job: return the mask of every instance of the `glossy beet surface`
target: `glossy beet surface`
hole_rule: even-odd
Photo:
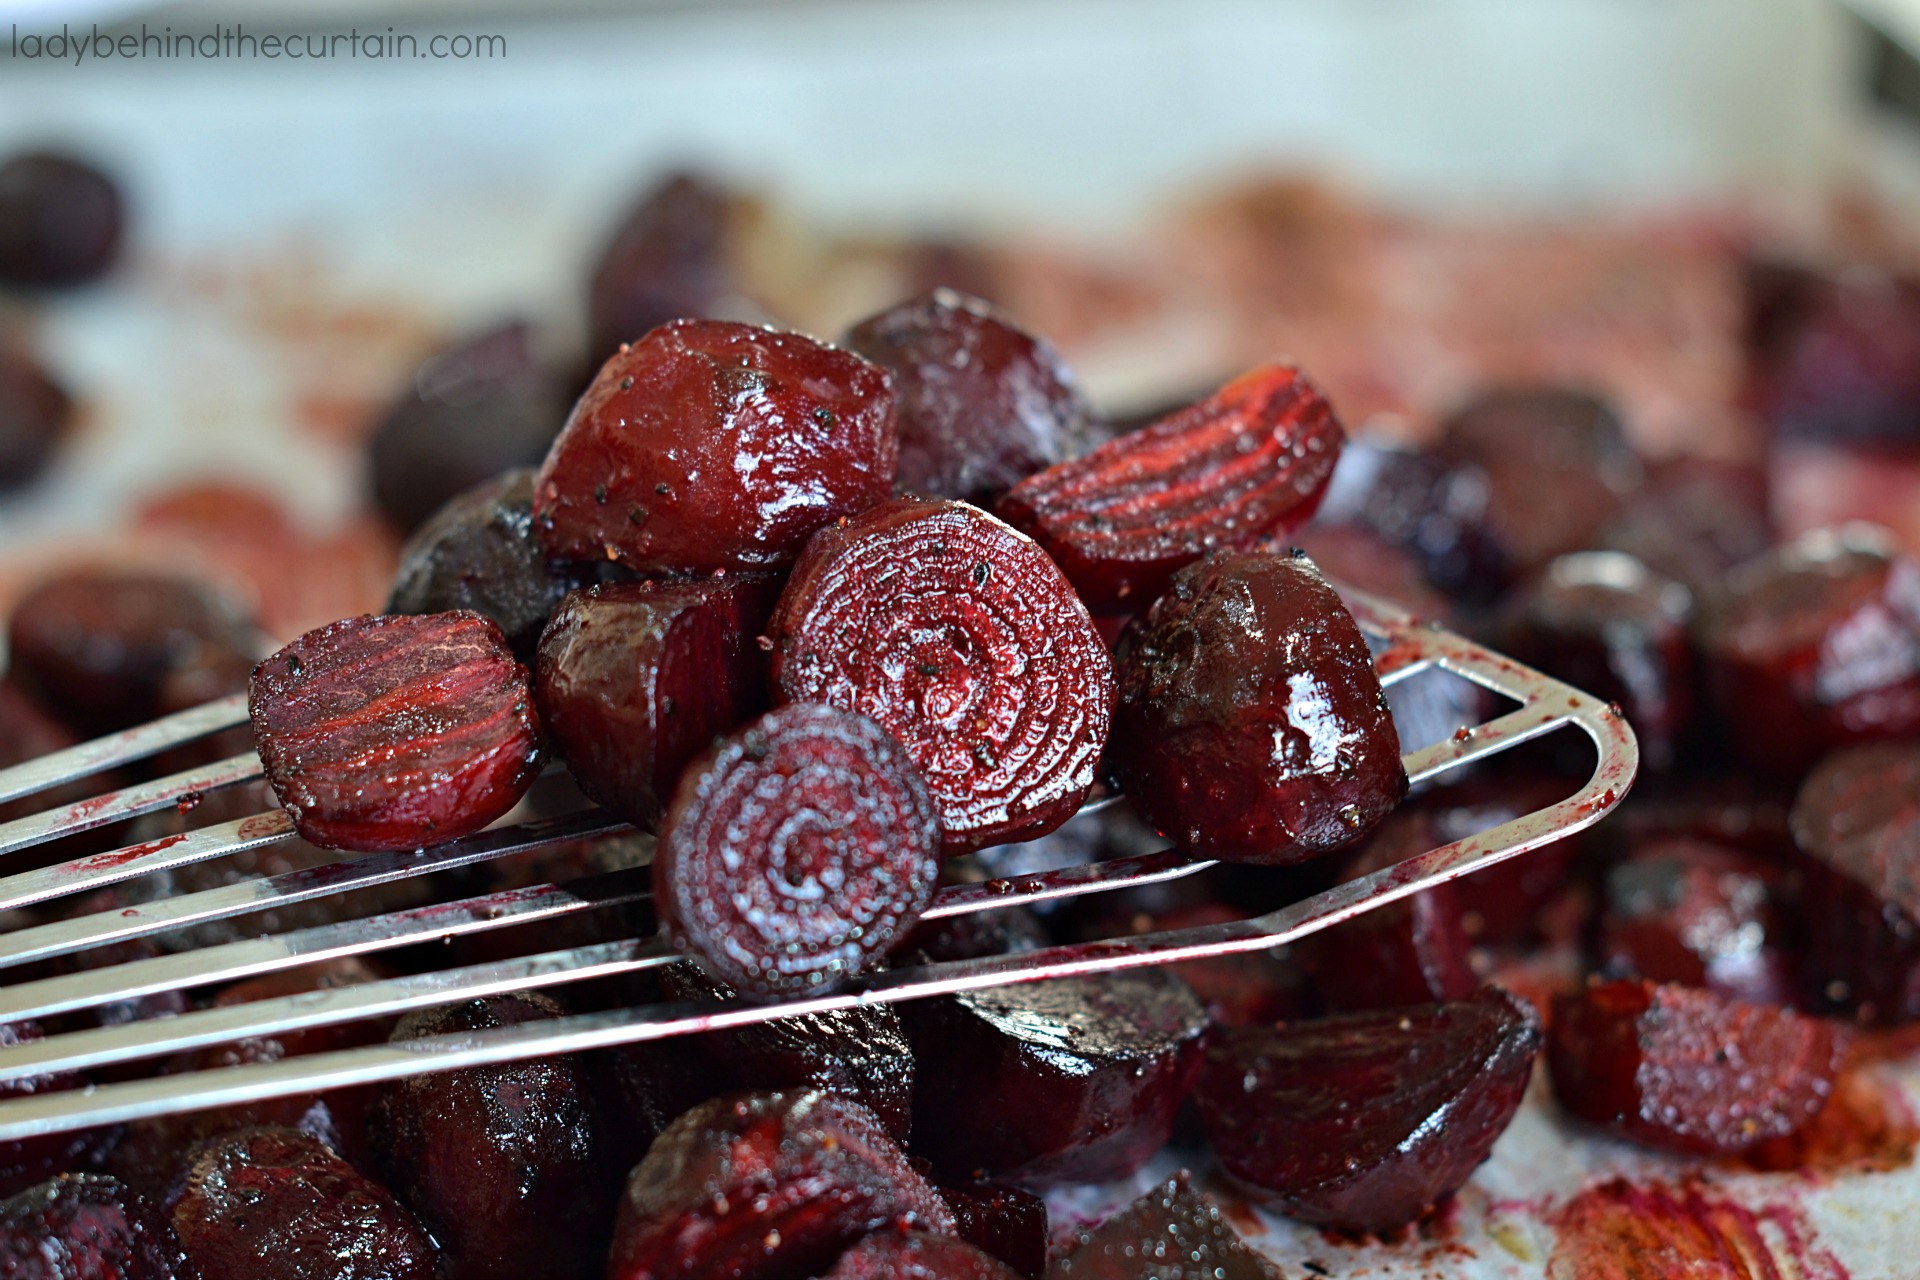
[[[900,304],[858,324],[847,333],[846,346],[891,371],[897,402],[899,441],[898,490],[988,504],[1029,475],[1072,456],[1089,442],[1091,413],[1059,354],[984,301],[942,289]]]
[[[202,1280],[258,1280],[269,1275],[278,1280],[435,1280],[440,1257],[432,1239],[389,1191],[368,1179],[310,1136],[281,1128],[254,1128],[200,1146],[189,1162],[184,1182],[169,1208],[172,1228]]]
[[[1570,1113],[1650,1146],[1691,1154],[1737,1153],[1765,1140],[1789,1135],[1812,1120],[1829,1098],[1844,1049],[1844,1037],[1834,1025],[1781,1008],[1737,1003],[1701,989],[1633,981],[1598,984],[1555,1000],[1549,1042],[1549,1058],[1555,1095]]]
[[[628,1180],[607,1272],[608,1280],[788,1280],[825,1271],[844,1250],[877,1230],[900,1227],[952,1233],[953,1219],[932,1188],[911,1166],[871,1113],[830,1093],[806,1092],[734,1095],[705,1103],[680,1118],[654,1143]]]
[[[532,1274],[554,1278],[598,1276],[609,1229],[618,1173],[599,1136],[586,1063],[577,1057],[555,1057],[403,1079],[384,1086],[375,1113],[383,1161],[399,1190],[446,1249],[449,1275],[474,1280],[512,1280]],[[516,1025],[560,1013],[561,1007],[543,994],[498,996],[407,1016],[393,1033],[394,1042]]]
[[[1191,1085],[1206,1011],[1182,982],[1160,971],[1136,972],[1024,984],[910,1003],[901,1010],[919,1067],[914,1090],[914,1149],[950,1178],[988,1177],[1030,1186],[1118,1178],[1133,1171],[1166,1141],[1176,1108]]]
[[[1512,1119],[1521,1101],[1541,1039],[1533,1009],[1497,988],[1486,988],[1467,1000],[1358,1014],[1275,1028],[1251,1028],[1229,1032],[1209,1048],[1195,1097],[1222,1165],[1242,1184],[1287,1214],[1338,1229],[1387,1232],[1413,1220],[1466,1182]]]
[[[116,1179],[85,1173],[58,1176],[0,1202],[0,1275],[12,1280],[194,1280],[168,1224],[146,1203]]]
[[[541,641],[535,669],[535,692],[543,723],[578,786],[590,797],[646,829],[656,827],[683,769],[718,737],[735,729],[768,706],[765,656],[755,644],[780,589],[772,575],[749,573],[677,582],[644,582],[595,587],[573,594],[560,606]]]
[[[1599,969],[1610,974],[1707,987],[1733,1000],[1782,1005],[1793,1002],[1792,949],[1779,901],[1784,891],[1784,877],[1777,865],[1727,846],[1682,838],[1651,842],[1609,869],[1604,884],[1597,959]]]
[[[886,372],[857,356],[795,334],[722,321],[676,321],[653,330],[609,359],[573,411],[536,479],[535,530],[551,555],[568,560],[610,560],[639,571],[695,571],[779,566],[791,562],[814,529],[872,505],[891,490],[897,461],[892,392]]]
[[[492,621],[467,611],[421,616],[362,616],[308,632],[260,664],[252,679],[248,706],[267,779],[306,839],[325,848],[408,849],[451,840],[480,829],[510,810],[538,774],[539,733],[529,677]]]
[[[0,284],[50,287],[83,283],[102,274],[119,254],[125,216],[123,199],[116,185],[104,172],[77,158],[52,151],[17,155],[0,166]]]
[[[1108,733],[1113,676],[1108,651],[1066,580],[1036,545],[994,517],[964,503],[900,498],[820,532],[806,548],[770,624],[776,694],[784,700],[825,702],[870,716],[901,742],[921,770],[938,804],[948,854],[1039,836],[1072,816],[1090,789]]]
[[[1212,1198],[1194,1189],[1184,1170],[1090,1231],[1081,1233],[1050,1275],[1059,1280],[1280,1280],[1280,1271],[1243,1243]]]
[[[880,726],[864,717],[817,704],[799,703],[777,709],[725,740],[686,772],[664,822],[653,868],[655,898],[666,932],[676,946],[697,956],[714,975],[749,997],[822,990],[869,967],[909,930],[932,896],[938,874],[939,816],[931,795],[905,752]]]
[[[873,1234],[841,1256],[833,1268],[824,1273],[823,1280],[1017,1280],[1017,1273],[989,1254],[961,1239],[918,1232],[886,1232]]]
[[[1204,856],[1268,864],[1296,863],[1344,845],[1371,830],[1403,797],[1407,786],[1398,737],[1364,639],[1332,588],[1303,555],[1218,554],[1180,573],[1167,593],[1123,641],[1112,761],[1124,788],[1144,816],[1162,833]]]
[[[1045,1201],[1037,1195],[1014,1187],[983,1183],[939,1184],[938,1191],[955,1218],[955,1235],[996,1258],[1029,1280],[1039,1280],[1045,1272],[1048,1254],[1049,1222]]]
[[[74,416],[72,400],[58,382],[28,352],[0,343],[0,492],[30,482],[41,473]]]
[[[1326,399],[1293,368],[1265,365],[1229,383],[1208,399],[1025,480],[1000,500],[998,513],[1036,538],[1066,573],[1091,608],[1102,613],[1137,610],[1160,594],[1175,571],[1217,548],[1242,547],[1302,523],[1313,514],[1331,476],[1345,436]]]

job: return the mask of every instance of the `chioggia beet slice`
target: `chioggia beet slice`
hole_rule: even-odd
[[[987,1253],[962,1239],[919,1232],[885,1232],[872,1235],[846,1252],[821,1280],[1018,1280],[1018,1273]]]
[[[1046,1269],[1049,1235],[1049,1219],[1045,1201],[1039,1196],[1018,1188],[987,1183],[938,1183],[937,1190],[956,1220],[955,1236],[981,1249],[1029,1280],[1040,1280]]]
[[[686,772],[662,827],[653,868],[655,898],[665,932],[677,947],[698,957],[713,975],[750,998],[823,990],[869,967],[909,931],[931,898],[938,876],[940,823],[935,803],[908,754],[881,726],[863,716],[819,704],[799,703],[776,709],[728,738]]]
[[[1407,792],[1399,739],[1364,639],[1337,595],[1306,556],[1221,552],[1181,571],[1164,597],[1122,638],[1112,762],[1128,796],[1153,826],[1185,847],[1208,857],[1272,865],[1299,862],[1340,847],[1372,830]]]
[[[1119,1178],[1135,1170],[1167,1140],[1176,1109],[1192,1084],[1207,1013],[1181,981],[1156,970],[1021,984],[908,1003],[901,1010],[915,1053],[914,1148],[946,1176],[958,1179],[986,1177],[1031,1187]]]
[[[96,1174],[61,1174],[0,1202],[0,1275],[12,1280],[194,1280],[168,1221],[117,1179]]]
[[[1212,1198],[1192,1188],[1189,1174],[1183,1170],[1089,1232],[1083,1232],[1050,1274],[1054,1280],[1282,1280],[1282,1272],[1243,1243]]]
[[[1021,482],[995,508],[1006,520],[1035,537],[1069,577],[1090,608],[1102,613],[1136,611],[1159,595],[1175,571],[1217,548],[1240,548],[1305,522],[1319,504],[1340,453],[1345,434],[1326,399],[1296,369],[1266,365],[1239,377],[1207,399]]]
[[[1068,582],[1037,545],[999,520],[962,502],[900,498],[818,533],[798,563],[770,623],[776,695],[784,700],[825,702],[870,716],[901,742],[921,770],[939,806],[947,854],[1037,837],[1073,816],[1091,788],[1109,729],[1113,677],[1109,652]]]
[[[1385,1233],[1407,1224],[1462,1186],[1487,1156],[1520,1104],[1541,1040],[1532,1007],[1491,986],[1462,1001],[1362,1013],[1279,1027],[1232,1030],[1209,1048],[1196,1091],[1201,1116],[1223,1166],[1247,1189],[1284,1213],[1335,1229]]]
[[[643,828],[655,828],[685,766],[720,737],[767,708],[765,658],[755,642],[780,591],[773,575],[747,573],[676,582],[651,581],[592,587],[571,595],[560,605],[542,638],[535,668],[535,691],[542,722],[582,792]]]
[[[1549,1060],[1555,1095],[1570,1113],[1647,1145],[1688,1154],[1735,1154],[1765,1140],[1787,1136],[1810,1122],[1827,1102],[1844,1053],[1846,1036],[1836,1025],[1782,1008],[1737,1003],[1703,989],[1621,980],[1555,998],[1549,1041]]]
[[[680,320],[660,326],[609,358],[575,408],[538,474],[534,498],[535,531],[552,556],[568,560],[610,560],[641,572],[683,572],[780,566],[790,562],[815,528],[868,507],[891,492],[896,466],[894,403],[887,373],[860,357],[795,334],[726,321]]]
[[[260,664],[251,680],[249,710],[266,777],[305,839],[322,847],[370,850],[405,850],[452,840],[479,830],[512,809],[538,774],[541,744],[530,679],[495,623],[474,613],[457,611],[423,616],[361,616],[308,632]]]
[[[709,1101],[680,1117],[658,1139],[629,1176],[606,1274],[609,1280],[790,1280],[823,1272],[847,1248],[880,1229],[916,1229],[951,1235],[955,1223],[945,1206],[867,1109],[823,1091],[734,1095]]]

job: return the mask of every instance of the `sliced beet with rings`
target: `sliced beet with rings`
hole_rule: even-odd
[[[1045,1201],[1039,1196],[1019,1188],[987,1183],[937,1183],[938,1193],[955,1218],[957,1237],[986,1252],[1029,1280],[1040,1280],[1046,1270],[1049,1236],[1049,1219]]]
[[[776,696],[789,701],[824,702],[871,717],[902,743],[922,772],[939,805],[947,854],[1037,837],[1072,817],[1090,790],[1108,733],[1112,692],[1112,662],[1084,607],[1058,569],[1031,540],[979,509],[960,502],[899,498],[818,533],[796,567],[770,624]]]
[[[1223,1166],[1247,1191],[1289,1215],[1338,1230],[1387,1233],[1415,1220],[1466,1182],[1507,1127],[1520,1105],[1540,1043],[1539,1021],[1530,1006],[1491,986],[1466,1000],[1356,1014],[1285,1026],[1231,1030],[1209,1047],[1196,1092],[1200,1113]]]
[[[448,841],[481,829],[513,808],[537,775],[542,752],[530,680],[495,623],[469,611],[420,616],[361,616],[308,632],[261,663],[252,677],[249,709],[266,777],[305,839],[322,847],[402,851]]]
[[[47,1180],[0,1201],[0,1274],[11,1280],[195,1280],[195,1272],[185,1258],[167,1220],[130,1188],[108,1176],[73,1172]]]
[[[1230,382],[1205,400],[1022,481],[995,508],[1003,518],[1035,537],[1065,572],[1090,608],[1102,613],[1140,609],[1160,594],[1176,571],[1218,548],[1241,548],[1305,522],[1319,505],[1340,453],[1345,434],[1325,397],[1295,369],[1264,365]]]
[[[1055,1280],[1282,1280],[1280,1270],[1245,1244],[1212,1198],[1192,1187],[1189,1173],[1183,1170],[1092,1230],[1081,1232],[1049,1274]]]
[[[881,1232],[868,1237],[842,1255],[821,1280],[1017,1280],[1017,1273],[988,1253],[957,1237],[932,1235],[924,1232]]]
[[[751,998],[827,989],[872,966],[911,928],[932,897],[938,876],[940,821],[934,801],[907,752],[874,720],[821,704],[797,703],[776,709],[728,738],[687,770],[666,817],[653,866],[655,898],[667,936],[721,980]]]

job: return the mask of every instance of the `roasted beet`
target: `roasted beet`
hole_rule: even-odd
[[[372,492],[377,506],[401,530],[412,531],[455,498],[513,468],[538,465],[560,429],[566,409],[560,387],[535,354],[531,330],[523,323],[511,323],[462,340],[422,364],[405,394],[389,409],[368,442]]]
[[[265,774],[304,838],[321,846],[369,850],[410,849],[451,840],[483,828],[513,807],[538,775],[540,744],[530,679],[493,621],[468,611],[422,616],[362,616],[308,632],[260,664],[250,684],[250,713]]]
[[[84,283],[102,274],[118,256],[123,231],[124,211],[122,195],[106,173],[77,157],[51,152],[34,152],[15,156],[0,166],[0,285],[63,286]]]
[[[735,729],[768,706],[765,659],[755,642],[780,590],[772,575],[748,573],[677,582],[640,582],[590,588],[572,595],[559,607],[540,643],[534,687],[542,721],[582,792],[646,829],[656,826],[683,770],[718,737]]]
[[[1730,571],[1766,552],[1771,542],[1767,477],[1760,467],[1685,456],[1651,468],[1646,483],[1629,498],[1620,514],[1599,534],[1599,546],[1630,554],[1656,572],[1678,581],[1698,596],[1717,586]]]
[[[824,702],[872,717],[907,748],[939,805],[947,854],[1036,837],[1070,818],[1089,792],[1107,736],[1112,692],[1112,661],[1089,617],[1058,570],[1033,543],[993,517],[964,503],[901,498],[819,533],[806,549],[770,622],[776,695],[784,700]]]
[[[1737,849],[1696,840],[1671,839],[1649,843],[1607,871],[1598,940],[1598,966],[1608,974],[1707,987],[1731,999],[1757,1003],[1790,1003],[1793,996],[1793,953],[1785,943],[1785,925],[1779,905],[1783,877],[1776,866]]]
[[[42,699],[84,734],[98,734],[144,722],[159,714],[163,684],[171,674],[200,664],[217,663],[243,678],[253,639],[241,616],[219,597],[185,580],[139,574],[82,571],[54,578],[28,594],[16,606],[10,623],[9,646],[15,671]],[[239,684],[218,692],[238,692]]]
[[[887,373],[860,357],[795,334],[730,322],[688,320],[663,325],[611,356],[580,400],[538,475],[534,499],[535,531],[551,555],[572,560],[610,560],[638,571],[697,571],[781,566],[792,560],[813,530],[885,498],[893,483],[896,461],[893,397]]]
[[[1920,563],[1894,555],[1865,531],[1839,530],[1808,535],[1733,574],[1705,604],[1701,629],[1702,657],[1733,745],[1757,765],[1785,775],[1804,769],[1827,748],[1860,739],[1906,735],[1920,730]]]
[[[833,1268],[823,1274],[822,1280],[1017,1280],[1018,1274],[989,1254],[962,1239],[919,1232],[888,1231],[871,1235],[842,1255]]]
[[[169,1224],[142,1199],[114,1178],[82,1173],[58,1176],[0,1202],[0,1275],[12,1280],[194,1280]]]
[[[1513,573],[1507,550],[1489,527],[1490,485],[1485,473],[1472,462],[1363,439],[1350,442],[1343,452],[1316,522],[1330,527],[1361,527],[1415,560],[1428,583],[1451,596],[1472,601],[1492,600],[1508,583]]]
[[[898,412],[899,456],[896,484],[901,491],[988,504],[1031,474],[1079,452],[1089,438],[1091,413],[1058,353],[983,301],[942,289],[898,305],[853,327],[845,345],[892,372]]]
[[[66,392],[32,356],[10,344],[0,343],[0,492],[25,484],[40,474],[73,418],[73,404]]]
[[[668,935],[680,949],[695,954],[721,980],[752,997],[825,989],[869,967],[909,930],[931,898],[938,876],[939,816],[932,797],[907,753],[880,726],[863,716],[802,702],[777,709],[730,737],[687,770],[664,822],[653,869],[656,904]]]
[[[119,1133],[115,1127],[45,1135],[0,1143],[0,1196],[10,1196],[57,1173],[73,1172],[95,1167],[101,1154],[113,1145]],[[0,1099],[83,1088],[86,1080],[72,1072],[53,1075],[39,1075],[0,1081]],[[0,1023],[0,1049],[42,1039],[44,1034],[38,1022]]]
[[[1196,1093],[1201,1115],[1223,1166],[1248,1189],[1289,1215],[1342,1230],[1387,1232],[1408,1223],[1463,1185],[1482,1162],[1519,1107],[1541,1039],[1532,1007],[1491,986],[1464,1001],[1356,1014],[1275,1028],[1251,1028],[1227,1032],[1207,1053]]]
[[[870,1111],[820,1090],[788,1093],[734,1095],[705,1103],[678,1119],[661,1135],[629,1177],[606,1275],[609,1280],[775,1280],[818,1274],[847,1248],[875,1231],[897,1226],[952,1233],[952,1217],[929,1184],[915,1172]]]
[[[1047,1267],[1049,1222],[1045,1201],[1039,1196],[1017,1188],[986,1183],[939,1184],[937,1191],[954,1216],[956,1236],[1000,1260],[1028,1280],[1040,1280]]]
[[[1279,1270],[1243,1243],[1212,1198],[1194,1189],[1184,1170],[1093,1230],[1081,1233],[1051,1274],[1058,1280],[1282,1280]]]
[[[1844,1053],[1844,1036],[1835,1025],[1781,1008],[1738,1003],[1702,989],[1632,980],[1593,985],[1555,1000],[1549,1038],[1549,1061],[1556,1098],[1573,1115],[1647,1145],[1688,1154],[1734,1154],[1765,1140],[1785,1136],[1808,1124],[1827,1102]]]
[[[1065,572],[1090,607],[1101,612],[1134,611],[1159,595],[1175,572],[1217,548],[1245,547],[1300,524],[1313,515],[1334,469],[1345,435],[1327,400],[1296,369],[1264,365],[1227,384],[1212,396],[1147,427],[1120,437],[1076,460],[1056,465],[1017,485],[996,507],[1009,522],[1034,536]]]
[[[494,620],[519,656],[530,664],[547,619],[569,591],[587,584],[583,572],[550,564],[532,534],[532,470],[523,468],[503,474],[455,497],[423,524],[406,544],[385,612],[392,614],[427,614],[466,609]]]
[[[277,1280],[435,1280],[440,1258],[432,1238],[393,1196],[308,1135],[286,1129],[266,1127],[245,1130],[200,1146],[189,1160],[183,1185],[170,1206],[171,1225],[201,1280],[256,1280],[269,1274]]]
[[[1763,263],[1749,273],[1751,358],[1747,397],[1778,436],[1806,440],[1911,445],[1920,438],[1920,281],[1869,268],[1853,268],[1832,277],[1782,263]]]
[[[1112,763],[1130,799],[1162,833],[1204,856],[1275,865],[1302,861],[1347,844],[1372,829],[1407,792],[1399,739],[1364,639],[1334,591],[1305,556],[1218,553],[1177,575],[1172,587],[1126,638],[1120,660]]]
[[[734,289],[727,242],[739,201],[735,195],[699,174],[673,173],[649,190],[624,218],[593,268],[589,294],[590,358],[597,364],[659,325],[685,317],[747,319],[755,309]]]
[[[914,1149],[950,1178],[987,1177],[1031,1186],[1122,1177],[1136,1169],[1166,1141],[1176,1109],[1192,1082],[1206,1013],[1191,991],[1169,974],[1147,971],[1021,984],[908,1003],[902,1012],[917,1063],[914,1097]]]

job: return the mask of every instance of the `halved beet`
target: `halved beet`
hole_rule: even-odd
[[[1786,880],[1778,866],[1729,846],[1683,838],[1671,838],[1648,843],[1608,869],[1604,885],[1596,961],[1609,976],[1628,976],[1709,988],[1728,998],[1760,1004],[1788,1004],[1794,997],[1792,954],[1780,903]]]
[[[898,406],[899,462],[895,485],[903,492],[989,503],[1036,471],[1064,460],[1086,444],[1092,415],[1059,354],[985,301],[940,288],[862,321],[847,333],[846,346],[891,371]]]
[[[640,572],[682,572],[779,566],[790,562],[815,528],[868,507],[891,492],[896,463],[893,397],[886,372],[854,354],[790,333],[724,321],[678,320],[658,327],[609,358],[573,411],[538,475],[533,502],[536,533],[553,557],[572,560],[611,560]]]
[[[483,828],[513,807],[538,775],[541,741],[529,677],[495,623],[474,613],[460,611],[424,616],[362,616],[308,632],[260,664],[251,681],[249,709],[267,779],[306,840],[325,847],[371,850],[410,849],[454,839]]]
[[[1060,1259],[1051,1274],[1057,1280],[1281,1280],[1280,1270],[1245,1245],[1212,1198],[1192,1187],[1189,1174],[1183,1170],[1089,1232],[1080,1232],[1067,1255]]]
[[[1035,1187],[1075,1181],[1102,1181],[1131,1174],[1167,1140],[1176,1109],[1192,1083],[1207,1014],[1181,981],[1158,971],[1146,971],[1028,983],[909,1003],[901,1011],[915,1052],[914,1149],[951,1179],[990,1178]]]
[[[873,1234],[846,1252],[821,1280],[1017,1280],[1018,1274],[991,1255],[961,1239],[918,1232],[891,1231]]]
[[[1110,654],[1064,576],[1034,543],[994,517],[965,503],[899,498],[822,531],[809,543],[770,622],[776,695],[790,701],[824,702],[870,716],[906,746],[939,804],[947,854],[1036,837],[1066,821],[1086,798],[1107,736],[1113,690]]]
[[[938,878],[939,816],[933,800],[909,756],[881,726],[860,715],[809,702],[778,708],[728,738],[685,773],[666,818],[653,864],[655,898],[665,931],[677,947],[698,957],[714,975],[747,996],[758,997],[825,989],[871,966],[904,936],[930,901]]]
[[[1541,1041],[1532,1007],[1491,986],[1462,1001],[1356,1014],[1288,1026],[1231,1030],[1208,1050],[1196,1093],[1201,1115],[1223,1166],[1252,1193],[1292,1216],[1342,1230],[1387,1232],[1406,1224],[1458,1189],[1484,1160],[1518,1109]]]
[[[1765,1140],[1787,1136],[1813,1120],[1829,1098],[1845,1047],[1845,1036],[1836,1025],[1782,1008],[1737,1003],[1703,989],[1621,980],[1555,998],[1549,1041],[1549,1058],[1555,1095],[1571,1114],[1650,1146],[1690,1154],[1735,1154]]]
[[[96,1174],[78,1173],[59,1175],[0,1202],[0,1275],[12,1280],[193,1280],[193,1274],[166,1219],[118,1180]]]
[[[1136,610],[1159,595],[1175,572],[1217,548],[1240,548],[1305,522],[1319,505],[1340,453],[1345,435],[1326,398],[1294,368],[1269,365],[1246,373],[1198,403],[1025,480],[1002,498],[996,509],[1006,520],[1035,537],[1066,573],[1091,608],[1104,613]]]
[[[931,1186],[910,1165],[873,1115],[856,1104],[819,1090],[784,1093],[735,1095],[710,1101],[681,1116],[656,1141],[629,1177],[606,1274],[609,1280],[786,1280],[821,1273],[846,1249],[877,1230],[899,1227],[951,1234],[954,1220]]]
[[[1303,861],[1349,843],[1370,831],[1407,793],[1399,739],[1364,638],[1336,594],[1306,556],[1222,552],[1180,572],[1169,590],[1123,639],[1112,763],[1131,801],[1161,833],[1203,856],[1273,865]]]
[[[984,1183],[938,1183],[937,1190],[955,1218],[956,1236],[998,1259],[1029,1280],[1040,1280],[1046,1270],[1049,1236],[1049,1219],[1045,1201],[1039,1196],[1018,1188]]]

